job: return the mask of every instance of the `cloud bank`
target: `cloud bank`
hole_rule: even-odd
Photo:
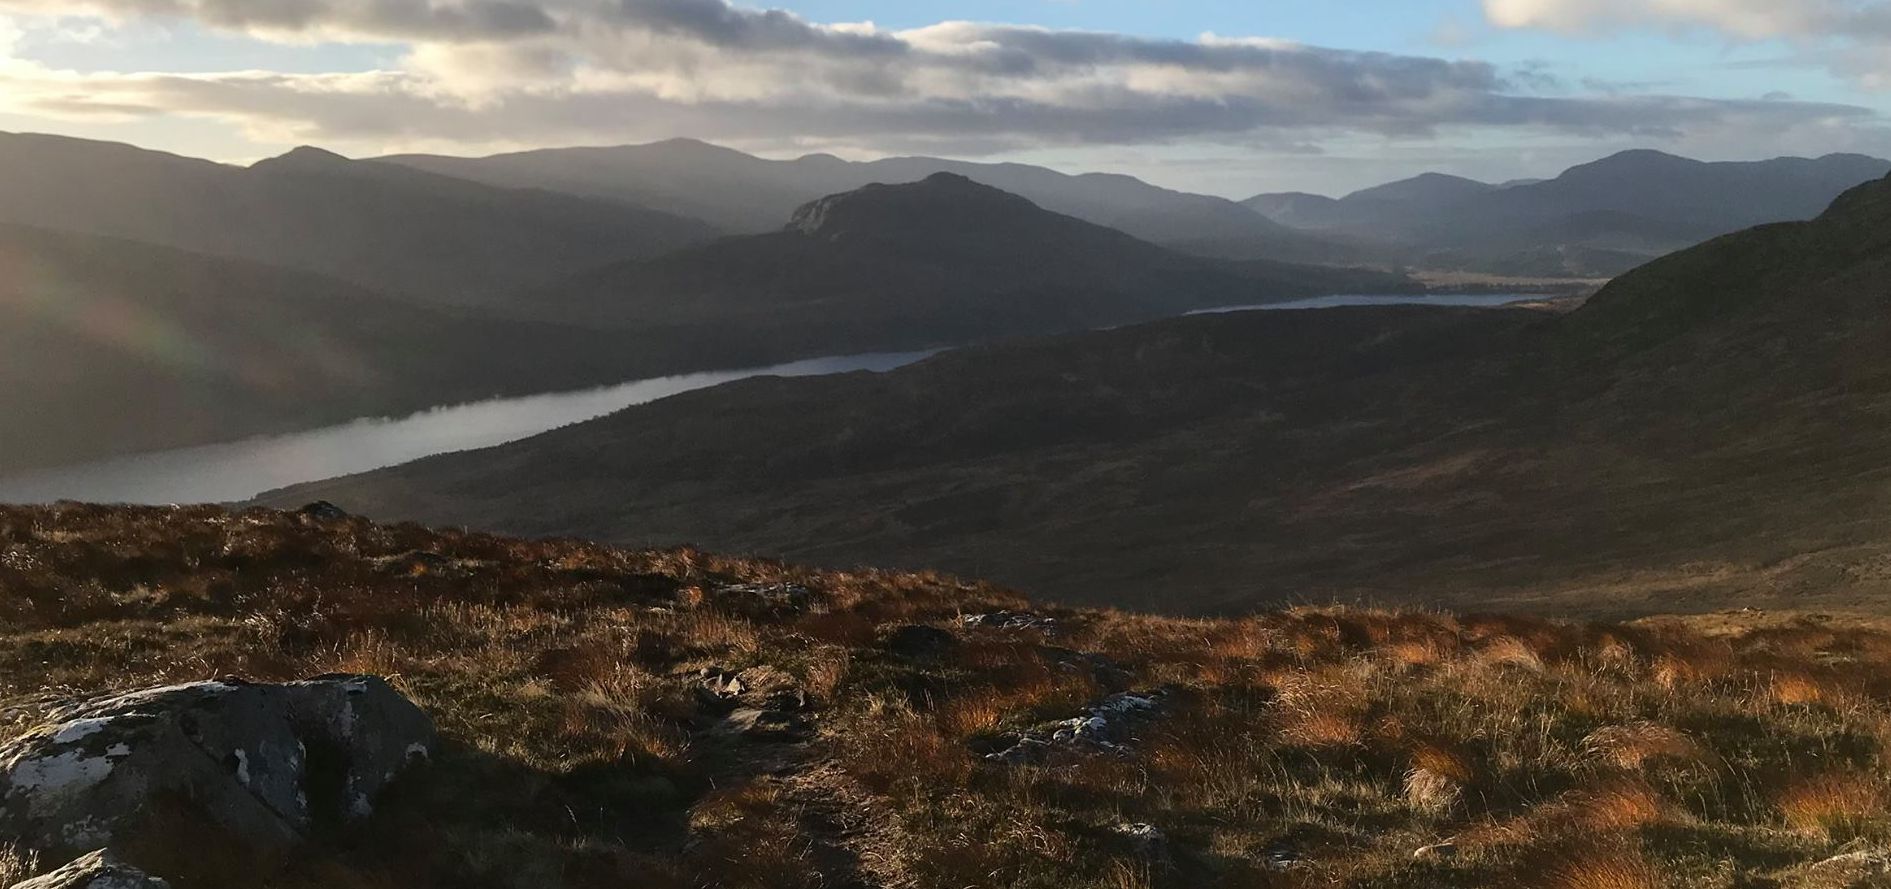
[[[696,136],[709,138],[971,151],[1062,145],[1149,144],[1185,140],[1274,145],[1338,135],[1425,137],[1449,127],[1493,127],[1590,135],[1674,138],[1719,132],[1782,133],[1848,126],[1876,117],[1864,107],[1776,100],[1728,101],[1661,95],[1574,95],[1547,88],[1535,71],[1506,71],[1484,62],[1330,49],[1269,40],[1207,36],[1190,41],[964,22],[894,32],[868,24],[817,24],[783,11],[737,7],[723,0],[0,0],[0,9],[29,23],[86,18],[112,23],[179,20],[264,41],[386,44],[399,49],[401,63],[387,71],[300,74],[260,71],[189,74],[73,73],[19,60],[0,62],[0,106],[23,113],[116,118],[180,114],[230,119],[273,140],[493,144]],[[1578,28],[1646,16],[1649,0],[1487,0],[1493,21],[1519,26]],[[1771,0],[1656,0],[1677,15],[1725,6],[1746,29],[1814,27]],[[1836,0],[1793,0],[1813,6],[1846,6]]]
[[[1512,28],[1541,28],[1573,34],[1636,27],[1691,28],[1717,32],[1738,40],[1783,40],[1796,44],[1839,74],[1872,89],[1891,88],[1891,3],[1886,0],[1484,0],[1485,14],[1494,25]]]

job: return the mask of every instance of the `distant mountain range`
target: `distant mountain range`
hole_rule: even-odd
[[[1652,151],[1630,151],[1571,169],[1553,180],[1497,185],[1432,173],[1362,191],[1338,199],[1298,193],[1261,195],[1243,203],[1277,222],[1329,236],[1342,236],[1380,245],[1381,252],[1415,266],[1455,268],[1519,275],[1608,277],[1619,274],[1656,257],[1713,237],[1764,223],[1808,219],[1820,213],[1841,192],[1891,172],[1891,162],[1857,155],[1832,155],[1814,160],[1790,158],[1744,163],[1705,163]]]
[[[1891,549],[1891,186],[1889,179],[1850,190],[1816,221],[1768,225],[1712,241],[1629,273],[1568,316],[1521,310],[1360,309],[1209,316],[954,352],[891,374],[804,380],[757,380],[668,400],[490,451],[449,456],[273,495],[274,504],[326,498],[375,516],[646,543],[682,541],[844,565],[873,562],[974,572],[1068,600],[1172,610],[1234,611],[1304,597],[1517,606],[1516,596],[1582,596],[1588,612],[1709,610],[1730,605],[1805,608],[1891,601],[1882,566]]]
[[[354,162],[317,149],[302,149],[245,169],[115,144],[48,136],[0,134],[0,222],[122,238],[329,275],[385,293],[457,305],[488,305],[528,288],[544,286],[582,270],[619,260],[647,257],[714,238],[719,232],[704,222],[614,202],[536,190],[504,189],[390,165]]]
[[[823,154],[792,160],[768,160],[695,140],[679,139],[649,145],[542,150],[480,158],[410,155],[382,158],[390,163],[507,187],[529,187],[618,200],[704,220],[734,233],[773,232],[794,209],[820,197],[869,185],[913,183],[938,173],[951,173],[1024,197],[1044,208],[1118,230],[1158,244],[1202,240],[1238,242],[1248,247],[1249,257],[1304,262],[1348,261],[1356,258],[1345,246],[1280,225],[1228,199],[1161,188],[1128,176],[1108,174],[1073,175],[1023,164],[985,164],[925,157],[893,158],[869,162],[851,162]]]

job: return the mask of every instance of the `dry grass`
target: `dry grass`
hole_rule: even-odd
[[[1886,809],[1891,800],[1887,795],[1885,779],[1876,774],[1833,772],[1793,781],[1781,790],[1777,797],[1777,806],[1785,822],[1793,829],[1818,833],[1836,840],[1848,839],[1866,832],[1872,822],[1885,820],[1891,813]]]
[[[1597,760],[1622,770],[1639,770],[1648,765],[1666,762],[1690,764],[1702,761],[1706,754],[1702,748],[1684,733],[1672,727],[1642,722],[1628,725],[1606,727],[1591,733],[1583,742],[1584,749]]]
[[[1661,889],[1665,884],[1658,870],[1637,850],[1618,847],[1592,846],[1554,853],[1541,862],[1534,862],[1524,869],[1527,876],[1520,880],[1520,885],[1545,889]]]
[[[1723,889],[1792,883],[1815,862],[1889,839],[1885,774],[1891,755],[1891,632],[1833,622],[1596,625],[1514,617],[1310,608],[1233,620],[1179,620],[1116,612],[1056,610],[1057,631],[965,628],[960,615],[1031,607],[1011,592],[931,574],[814,571],[693,551],[632,552],[571,541],[528,541],[349,520],[322,524],[283,514],[69,507],[0,510],[0,733],[25,727],[63,694],[236,674],[268,681],[352,668],[389,674],[440,721],[450,751],[347,853],[300,863],[275,885],[342,889],[877,886],[898,887],[1330,887],[1545,886],[1555,889]],[[1169,703],[1121,755],[1061,754],[1041,766],[1003,767],[979,755],[1008,733],[1074,715],[1114,691],[1159,689]],[[716,738],[695,678],[707,667],[774,677],[805,690],[819,734],[806,748],[734,744]],[[949,643],[924,656],[896,653],[883,640],[907,624],[940,630]],[[1153,824],[1167,837],[1168,860],[1154,863],[1122,828]],[[236,882],[207,870],[178,889],[225,889]],[[0,885],[33,868],[0,851]],[[1455,854],[1412,854],[1450,837]]]
[[[0,886],[10,886],[30,878],[38,872],[36,857],[10,844],[0,843]]]

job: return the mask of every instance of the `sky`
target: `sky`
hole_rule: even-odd
[[[823,151],[855,158],[919,153],[1134,174],[1162,185],[1240,198],[1273,190],[1334,194],[1433,170],[1492,181],[1545,176],[1622,149],[1648,147],[1718,161],[1849,151],[1891,156],[1891,0],[779,0],[760,6],[717,0],[0,0],[0,129],[112,139],[209,159],[244,163],[310,143],[356,157],[415,151],[478,155],[536,147],[638,143],[687,135],[774,157]]]

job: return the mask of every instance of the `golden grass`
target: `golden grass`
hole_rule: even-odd
[[[1706,633],[1680,623],[1580,624],[1534,618],[1311,607],[1232,620],[1184,620],[1109,611],[1051,610],[1057,633],[968,629],[960,615],[1033,607],[1012,592],[928,573],[823,572],[690,550],[634,552],[571,541],[528,541],[351,520],[323,524],[277,513],[67,506],[0,511],[0,731],[26,726],[61,694],[235,674],[268,681],[350,668],[385,673],[437,717],[451,750],[348,854],[308,861],[287,889],[479,886],[587,889],[631,885],[768,889],[861,884],[909,887],[1428,886],[1726,889],[1728,873],[1776,886],[1859,837],[1883,843],[1891,748],[1891,632],[1819,621],[1745,626],[1730,617]],[[1166,705],[1120,756],[1071,753],[1025,769],[989,763],[980,755],[1014,731],[1075,715],[1116,691],[1167,688]],[[804,689],[820,733],[806,747],[741,745],[716,736],[697,678],[705,667],[770,675]],[[1176,870],[1151,867],[1119,832],[1125,823],[1152,823],[1168,835]],[[904,657],[881,641],[909,623],[943,630],[953,641],[926,657]],[[798,606],[730,589],[789,584],[809,591]],[[1284,873],[1268,857],[1284,845],[1305,859]],[[32,868],[0,851],[0,878]],[[1457,854],[1412,855],[1448,836]],[[213,879],[178,889],[231,889]]]
[[[1644,722],[1601,728],[1590,734],[1583,740],[1583,749],[1599,761],[1622,770],[1639,770],[1653,763],[1668,762],[1691,764],[1703,761],[1707,753],[1691,738],[1676,728]]]
[[[1531,862],[1522,869],[1526,875],[1519,882],[1520,886],[1539,887],[1543,889],[1661,889],[1665,884],[1659,871],[1639,851],[1617,845],[1606,846],[1596,845],[1558,851],[1539,862]]]
[[[1786,824],[1796,830],[1820,834],[1836,839],[1846,839],[1861,833],[1869,823],[1891,817],[1891,796],[1888,797],[1885,779],[1875,774],[1848,772],[1830,772],[1792,781],[1777,794],[1776,805]]]

